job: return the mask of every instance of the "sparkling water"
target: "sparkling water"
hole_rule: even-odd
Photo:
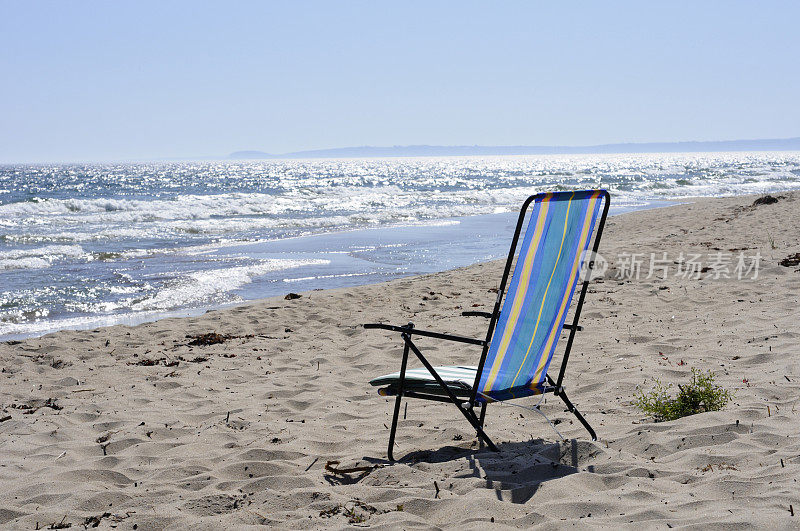
[[[516,211],[526,197],[536,192],[603,187],[611,192],[616,212],[657,205],[668,199],[773,192],[800,187],[800,152],[749,153],[594,155],[250,161],[226,161],[0,166],[0,338],[9,339],[61,329],[137,322],[166,315],[184,315],[237,302],[295,291],[375,282],[405,275],[432,272],[500,257],[507,252]]]

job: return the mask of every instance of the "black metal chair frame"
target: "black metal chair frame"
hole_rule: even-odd
[[[491,451],[500,451],[483,430],[487,401],[477,401],[477,390],[501,307],[508,278],[514,261],[516,249],[529,207],[533,202],[547,194],[541,193],[529,197],[522,205],[492,313],[470,311],[462,312],[462,316],[479,316],[489,318],[489,324],[485,340],[416,329],[412,322],[402,327],[380,323],[363,324],[365,329],[381,329],[399,332],[404,342],[404,347],[393,417],[388,446],[388,458],[394,462],[393,450],[402,397],[453,403],[476,431],[479,440],[485,442]],[[456,396],[451,386],[447,385],[412,340],[413,335],[482,346],[482,352],[474,383],[469,392],[469,398],[465,400]],[[571,323],[565,323],[563,327],[569,332],[557,379],[546,373],[547,385],[542,388],[542,393],[552,393],[564,402],[569,412],[573,413],[590,434],[593,441],[598,440],[595,431],[569,399],[562,384],[576,332],[583,329],[578,323],[594,265],[594,259],[589,261]],[[413,352],[444,392],[445,396],[405,388],[405,375],[410,351]],[[604,201],[602,214],[596,229],[592,246],[592,258],[596,256],[610,205],[610,195],[603,189],[601,195]],[[480,403],[480,414],[476,415],[474,409]]]

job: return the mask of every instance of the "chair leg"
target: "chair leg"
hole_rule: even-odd
[[[484,440],[490,450],[496,452],[500,452],[499,448],[498,448],[488,436],[483,429],[481,422],[472,409],[466,410],[457,404],[456,404],[459,410],[463,413],[466,418],[473,426],[477,433],[479,440]]]
[[[462,402],[453,393],[438,374],[433,367],[414,344],[408,334],[403,334],[404,341],[406,342],[407,347],[411,349],[448,396],[450,400],[464,416],[477,432],[478,436],[486,442],[490,450],[497,452],[500,451],[485,433],[476,415],[471,407],[462,407]],[[401,374],[401,386],[403,381],[403,374]]]
[[[483,402],[481,406],[481,410],[479,418],[479,424],[482,428],[484,427],[484,423],[486,412],[486,406],[487,406],[486,402]],[[483,446],[483,440],[481,439],[479,434],[478,433],[478,438],[481,449]]]
[[[394,461],[393,453],[393,449],[395,437],[399,416],[400,407],[402,398],[402,393],[398,393],[395,404],[393,419],[391,427],[387,452],[389,461]]]
[[[409,352],[409,345],[408,341],[405,341],[404,349],[402,358],[398,390],[394,411],[387,452],[389,461],[394,461],[393,450],[401,403],[404,392],[405,375],[406,371]],[[409,328],[413,328],[414,324],[409,322],[407,326]],[[407,337],[405,333],[403,337]]]
[[[563,400],[569,411],[575,415],[576,417],[591,435],[592,441],[596,441],[597,437],[596,433],[583,416],[578,410],[571,402],[563,390],[557,395]]]

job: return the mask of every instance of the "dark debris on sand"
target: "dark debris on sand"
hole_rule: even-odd
[[[257,336],[253,334],[241,335],[221,334],[214,332],[208,333],[197,335],[187,335],[186,338],[191,340],[186,346],[205,346],[224,343],[225,342],[234,339],[251,339]],[[269,338],[269,336],[260,335],[259,337]]]
[[[758,198],[753,202],[752,206],[755,207],[763,205],[767,205],[777,203],[782,196],[776,197],[769,195],[765,195],[765,196]]]
[[[64,408],[57,403],[57,399],[51,398],[47,398],[46,400],[42,399],[36,399],[32,400],[27,403],[17,404],[10,404],[10,408],[22,410],[24,414],[32,414],[42,408],[49,408],[57,411]]]
[[[194,336],[188,335],[186,337],[191,340],[187,345],[194,346],[203,346],[223,343],[236,337],[228,334],[224,335],[213,332],[211,333],[202,334]]]
[[[66,529],[71,527],[73,523],[67,522],[65,522],[66,518],[66,514],[64,516],[60,522],[54,522],[49,525],[47,529]],[[39,528],[38,525],[38,521],[37,524],[37,529]]]
[[[202,363],[207,362],[209,358],[205,356],[197,356],[191,359],[185,358],[179,355],[178,359],[182,361],[194,363]]]
[[[87,529],[90,527],[94,528],[99,527],[100,523],[101,523],[102,519],[111,517],[112,516],[110,512],[106,512],[100,515],[92,516],[85,517],[84,521],[82,524],[85,529]]]
[[[155,366],[162,365],[166,367],[175,367],[179,365],[179,362],[175,360],[168,360],[167,358],[163,358],[153,359],[144,358],[134,362],[128,362],[128,365],[147,366]]]
[[[779,262],[780,265],[786,267],[792,267],[800,265],[800,253],[795,253],[785,258]]]

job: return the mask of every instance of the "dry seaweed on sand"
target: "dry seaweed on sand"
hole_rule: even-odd
[[[205,346],[209,345],[220,344],[233,339],[249,339],[255,337],[253,334],[243,335],[221,334],[214,332],[195,335],[186,335],[186,339],[192,339],[186,346]],[[267,336],[258,336],[262,338]]]
[[[166,358],[160,358],[154,359],[148,358],[144,358],[134,362],[128,362],[128,365],[143,366],[155,366],[162,365],[166,367],[175,367],[179,365],[179,362],[175,360],[169,360]]]
[[[758,206],[765,205],[773,204],[778,202],[779,198],[782,198],[782,196],[775,197],[770,195],[765,195],[765,196],[757,198],[752,205],[754,207]]]
[[[203,346],[223,343],[236,337],[228,334],[224,335],[215,332],[212,332],[193,336],[191,335],[186,335],[187,339],[192,339],[187,345],[194,346]]]
[[[791,267],[800,265],[800,252],[790,255],[779,262],[780,265],[786,267]]]
[[[32,414],[42,408],[49,408],[57,411],[64,408],[57,403],[57,399],[51,398],[45,399],[47,400],[35,399],[29,403],[17,404],[12,404],[8,407],[23,410],[23,414]]]
[[[385,510],[381,510],[371,505],[365,503],[356,498],[345,504],[339,504],[319,512],[319,517],[329,518],[341,514],[348,518],[348,523],[352,524],[363,523],[374,514],[383,514],[391,511]],[[398,504],[397,511],[403,511],[403,506]],[[358,513],[357,509],[363,511]]]
[[[178,356],[178,359],[182,361],[194,363],[202,363],[208,361],[209,358],[205,356],[197,356],[191,359],[185,358],[182,356]]]

